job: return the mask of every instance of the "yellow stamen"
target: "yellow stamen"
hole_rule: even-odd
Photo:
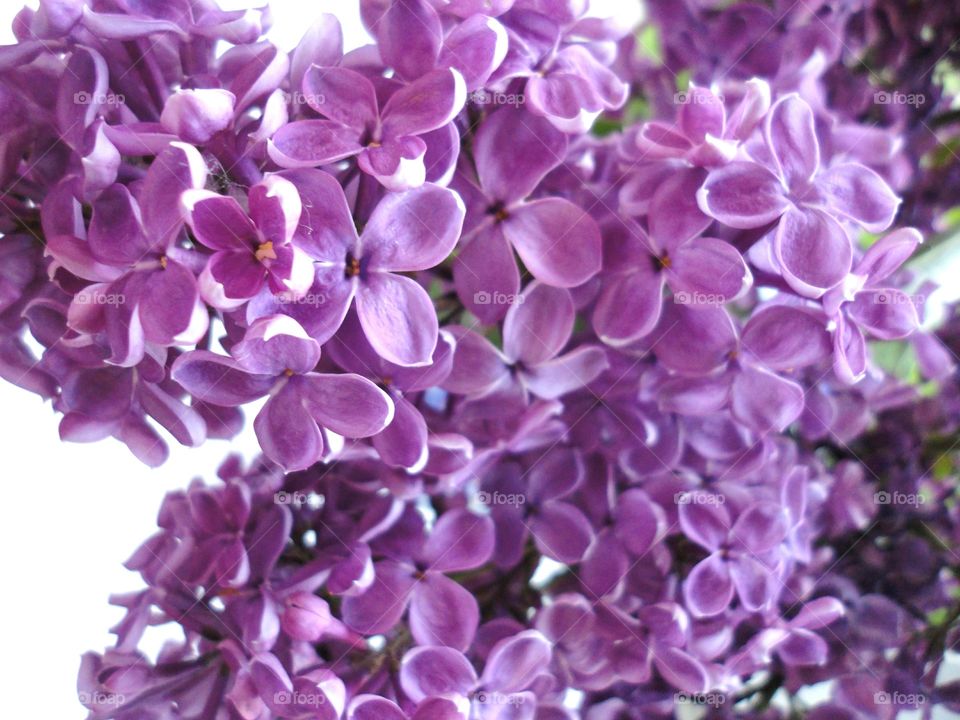
[[[255,254],[257,260],[261,262],[266,259],[275,260],[277,256],[274,250],[272,241],[267,241],[261,244],[260,244]]]

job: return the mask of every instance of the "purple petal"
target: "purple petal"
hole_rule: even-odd
[[[831,168],[818,176],[817,185],[827,196],[827,201],[833,210],[859,224],[869,232],[877,233],[886,230],[893,221],[898,209],[900,201],[883,178],[867,167],[856,163],[842,163]]]
[[[834,362],[834,371],[841,380],[848,384],[854,384],[866,373],[867,356],[866,343],[863,333],[855,323],[850,322],[841,315],[836,318],[836,327],[833,334]]]
[[[472,664],[463,654],[449,647],[420,647],[411,650],[405,654],[400,667],[400,683],[405,694],[415,703],[419,703],[429,697],[450,696],[465,696],[476,686],[477,676]]]
[[[427,74],[396,92],[390,98],[383,110],[382,130],[384,139],[412,135],[419,135],[442,127],[453,120],[459,113],[466,100],[466,90],[463,77],[453,68],[436,70]]]
[[[665,250],[669,253],[686,241],[697,236],[705,230],[711,222],[711,218],[701,211],[696,200],[698,190],[706,177],[705,171],[697,168],[689,168],[679,170],[667,178],[654,193],[651,203],[648,220],[650,236],[656,246]]]
[[[394,415],[390,424],[382,431],[373,437],[372,442],[383,461],[390,466],[404,468],[412,473],[421,471],[428,460],[428,429],[422,414],[405,398],[401,397],[394,400]]]
[[[343,598],[342,611],[342,619],[347,626],[356,631],[368,635],[380,634],[391,631],[400,620],[408,604],[411,592],[416,584],[411,568],[389,561],[376,563],[374,583],[361,595],[348,595]]]
[[[202,350],[185,353],[177,359],[171,369],[171,378],[193,395],[207,402],[230,407],[243,405],[267,394],[275,382],[273,376],[254,375],[247,373],[234,359]]]
[[[281,175],[272,174],[264,177],[262,181],[250,188],[248,194],[249,214],[255,225],[265,239],[277,243],[287,243],[292,239],[300,223],[302,208],[302,202],[296,187]]]
[[[523,382],[532,393],[543,399],[554,399],[588,385],[610,366],[606,351],[598,346],[581,346],[562,356],[549,360],[527,369],[523,374]]]
[[[734,593],[734,586],[727,564],[716,552],[699,563],[690,571],[683,585],[685,604],[692,614],[699,617],[710,617],[721,613],[729,607]]]
[[[91,125],[98,114],[107,97],[109,76],[108,67],[103,57],[95,50],[80,46],[76,46],[71,53],[59,86],[56,101],[56,116],[60,131],[65,139],[75,147],[79,146],[86,128]]]
[[[867,284],[873,286],[889,277],[910,257],[923,240],[921,234],[915,228],[901,228],[890,233],[876,242],[869,248],[855,268],[854,273],[867,278]]]
[[[449,66],[459,71],[464,78],[466,89],[472,91],[483,86],[492,73],[502,62],[507,53],[508,43],[507,33],[502,24],[496,20],[485,15],[477,14],[457,25],[444,39],[444,43],[437,62],[439,66]]]
[[[862,329],[876,337],[885,340],[905,338],[919,328],[920,321],[912,298],[904,292],[894,289],[862,290],[846,307],[850,317]]]
[[[680,525],[685,535],[694,542],[711,551],[717,550],[725,543],[731,527],[731,520],[725,506],[721,503],[722,497],[701,493],[694,493],[681,496],[678,511]]]
[[[336,65],[343,57],[343,32],[339,21],[335,15],[327,13],[321,13],[305,33],[292,54],[290,65],[290,88],[302,89],[304,76],[311,65],[326,67]]]
[[[688,306],[674,303],[665,306],[659,327],[654,332],[659,336],[653,350],[657,358],[669,369],[684,375],[703,375],[708,374],[725,364],[736,347],[737,339],[730,315],[722,308],[708,306],[694,309]]]
[[[289,123],[280,128],[268,142],[267,147],[270,158],[281,167],[290,168],[313,167],[332,163],[355,155],[362,150],[356,130],[328,120],[308,119]]]
[[[494,540],[494,531],[493,524],[489,517],[476,515],[463,509],[454,509],[441,515],[425,545],[422,552],[422,561],[428,564],[430,571],[448,572],[465,570],[478,567],[488,560],[493,550]]]
[[[204,190],[194,190],[184,194],[182,201],[186,212],[187,220],[198,240],[211,249],[216,250],[254,252],[258,238],[257,229],[235,198],[223,196]]]
[[[701,304],[722,304],[738,298],[751,286],[752,276],[741,254],[729,243],[713,238],[695,238],[676,248],[670,257],[671,263],[668,272],[669,283],[677,298],[684,292],[694,307]]]
[[[378,696],[367,694],[362,694],[354,697],[347,709],[346,720],[407,720],[407,716],[394,702]]]
[[[428,365],[435,349],[438,336],[438,321],[431,301],[426,291],[414,281],[407,277],[381,272],[371,272],[358,288],[356,298],[357,313],[368,340],[380,356],[392,363],[403,366]]]
[[[826,329],[825,319],[810,311],[786,305],[778,305],[762,309],[753,314],[743,330],[740,344],[743,350],[772,370],[784,370],[807,367],[828,357],[831,350],[830,339]]]
[[[593,320],[594,327],[601,340],[615,347],[629,344],[649,334],[659,321],[662,307],[663,281],[651,262],[638,264],[634,273],[608,276],[594,311]]]
[[[788,529],[786,514],[780,505],[772,502],[758,502],[745,509],[737,519],[731,531],[731,537],[734,542],[734,550],[743,550],[753,553],[762,553],[772,549],[780,544],[786,537]]]
[[[321,458],[323,450],[323,441],[320,429],[305,407],[295,384],[289,383],[269,399],[254,419],[254,428],[263,453],[286,471],[302,470],[312,465]]]
[[[503,225],[503,231],[533,276],[547,284],[557,287],[573,287],[583,284],[601,269],[601,244],[600,233],[595,221],[577,206],[562,198],[546,198],[522,205],[511,212],[511,216]]]
[[[568,503],[559,501],[552,501],[544,504],[530,519],[530,533],[540,551],[544,555],[564,564],[575,564],[581,560],[592,542],[594,536],[592,526],[584,514],[576,507]]]
[[[643,556],[659,538],[664,529],[665,519],[662,511],[643,490],[632,489],[622,493],[614,510],[615,531],[626,548],[636,555]]]
[[[348,374],[323,374],[311,373],[298,379],[298,389],[303,403],[316,422],[338,434],[351,438],[369,437],[382,431],[393,420],[394,406],[388,395],[370,381],[358,375]]]
[[[503,351],[509,358],[521,361],[527,365],[535,365],[555,357],[567,343],[572,333],[575,317],[575,308],[569,291],[533,281],[526,289],[516,303],[510,307],[503,324]]]
[[[398,138],[387,139],[377,147],[368,147],[358,156],[358,165],[364,172],[373,176],[387,189],[393,192],[400,192],[421,186],[425,182],[426,176],[425,156],[427,149],[426,143],[420,137],[410,136],[403,136]]]
[[[792,208],[785,213],[778,227],[774,242],[774,249],[785,278],[794,290],[807,297],[819,297],[824,291],[840,283],[851,269],[853,252],[851,242],[843,228],[830,216],[817,210]]]
[[[441,43],[443,30],[438,14],[427,0],[404,0],[404,2],[390,3],[385,6],[385,10],[372,27],[378,41],[379,50],[385,64],[393,67],[402,78],[409,79],[417,78],[434,68]]]
[[[444,329],[452,332],[457,339],[451,372],[443,382],[442,387],[452,392],[465,395],[482,394],[493,388],[506,378],[509,372],[502,354],[484,337],[463,327],[449,327]]]
[[[279,376],[289,370],[297,374],[306,373],[314,369],[320,358],[320,345],[306,334],[302,327],[293,319],[283,314],[260,319],[251,324],[244,335],[243,339],[231,348],[231,355],[251,374]]]
[[[772,573],[761,563],[753,558],[741,556],[729,563],[729,571],[738,596],[744,608],[751,612],[756,612],[764,609],[773,598],[776,590],[776,580]]]
[[[195,278],[192,272],[179,263],[168,261],[165,268],[145,274],[139,295],[138,312],[146,339],[161,345],[180,343],[198,342],[207,330],[209,318],[207,309],[200,302]]]
[[[463,202],[454,191],[428,184],[407,192],[389,194],[379,203],[364,230],[361,240],[364,252],[369,256],[369,269],[403,272],[429,269],[443,262],[454,248],[459,237],[465,213]]]
[[[341,276],[346,262],[347,253],[356,250],[358,243],[357,231],[343,189],[333,176],[320,170],[310,169],[284,171],[283,176],[294,184],[301,198],[302,209],[294,243],[314,258],[337,266]]]
[[[703,693],[709,688],[710,676],[702,663],[691,655],[678,648],[658,646],[653,654],[654,662],[658,671],[664,679],[673,686],[685,692],[697,694]]]
[[[486,664],[480,681],[482,686],[504,693],[512,693],[527,689],[544,669],[549,666],[552,655],[551,643],[538,630],[527,630],[498,642],[486,657]]]
[[[559,164],[566,154],[567,144],[566,136],[555,128],[546,120],[518,109],[504,107],[489,115],[477,131],[474,143],[474,155],[477,165],[477,171],[482,188],[491,200],[508,203],[524,199],[535,189],[545,175]]]
[[[798,94],[790,94],[776,101],[767,117],[765,129],[765,138],[774,161],[787,186],[793,189],[800,190],[817,172],[820,160],[819,145],[815,132],[813,112],[808,104]]]
[[[780,658],[790,666],[802,666],[821,665],[826,662],[829,651],[827,643],[819,636],[807,630],[798,629],[790,632],[784,640],[776,645],[775,651]]]
[[[454,263],[453,275],[458,296],[465,306],[484,323],[494,323],[502,318],[519,295],[520,278],[513,250],[504,235],[500,226],[495,226],[477,234],[459,253]]]
[[[745,367],[735,377],[731,390],[731,411],[738,420],[757,433],[762,435],[774,432],[781,432],[798,418],[804,407],[804,390],[799,384],[763,369]]]
[[[94,258],[102,262],[119,266],[127,266],[134,265],[150,252],[150,245],[141,227],[139,209],[126,187],[119,184],[114,184],[104,190],[94,202],[88,235],[89,249]],[[55,253],[59,257],[61,253]]]
[[[697,193],[697,201],[703,212],[724,224],[736,228],[748,228],[761,227],[779,218],[791,205],[778,178],[766,168],[753,162],[736,161],[711,171],[703,185]]]
[[[167,98],[160,119],[161,125],[171,133],[192,144],[201,145],[210,141],[213,136],[229,127],[233,123],[235,97],[229,91],[217,88],[201,88],[199,89],[179,89]]]
[[[562,132],[570,134],[581,134],[587,132],[603,108],[602,102],[587,79],[579,74],[559,71],[543,75],[534,75],[528,79],[524,92],[524,96],[529,104],[532,111],[548,119],[552,125]]]
[[[154,241],[154,247],[165,247],[181,229],[183,221],[181,203],[181,196],[184,191],[203,187],[207,174],[205,162],[200,154],[193,146],[174,141],[156,155],[146,174],[138,198],[141,208],[144,226]]]
[[[368,78],[353,70],[342,67],[324,67],[313,65],[306,70],[302,83],[303,91],[311,108],[328,119],[353,129],[361,133],[376,126],[379,118],[379,112],[375,88]]]
[[[624,550],[622,545],[610,529],[604,529],[597,534],[580,566],[580,579],[585,588],[596,598],[600,598],[618,593],[621,589],[630,566],[629,559]]]
[[[476,598],[468,591],[445,575],[431,572],[417,582],[412,594],[409,617],[409,626],[414,639],[419,645],[441,645],[464,651],[472,644],[479,620],[479,611]]]
[[[725,128],[725,110],[722,99],[707,88],[691,85],[685,94],[685,99],[680,108],[678,116],[679,124],[688,139],[698,144],[704,141],[708,134],[715,138],[722,138]]]

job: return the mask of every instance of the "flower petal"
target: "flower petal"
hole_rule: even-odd
[[[329,164],[355,155],[362,150],[356,130],[332,121],[319,119],[309,119],[292,122],[281,127],[268,142],[267,147],[269,157],[281,167],[289,168],[312,167]]]
[[[760,227],[776,220],[790,207],[790,203],[779,180],[767,168],[753,162],[735,161],[711,171],[697,194],[697,201],[702,211],[722,223],[734,228],[749,228]]]
[[[381,357],[388,361],[401,366],[419,366],[429,364],[438,340],[438,322],[433,305],[426,291],[411,278],[382,272],[371,272],[358,288],[356,296],[356,304],[358,317],[369,342]]]
[[[830,216],[817,210],[792,208],[784,214],[778,227],[774,241],[774,250],[785,279],[796,292],[807,297],[818,297],[828,289],[840,283],[851,269],[853,253],[851,241],[842,227]]]
[[[900,200],[882,177],[873,170],[857,163],[844,163],[834,166],[817,177],[817,185],[827,196],[827,201],[831,209],[859,224],[869,232],[877,233],[886,230],[892,223],[899,207]]]
[[[583,284],[601,269],[601,238],[596,222],[579,207],[562,198],[546,198],[525,204],[513,210],[509,219],[503,223],[503,231],[533,276],[545,283],[557,287],[573,287]]]
[[[456,245],[463,223],[465,208],[459,196],[450,190],[429,183],[416,189],[401,193],[391,193],[380,201],[365,228],[361,239],[364,255],[369,257],[369,269],[402,272],[430,269],[444,261]]]

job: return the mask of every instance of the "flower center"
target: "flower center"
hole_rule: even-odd
[[[497,222],[502,222],[509,218],[509,214],[503,202],[496,202],[488,207],[487,214],[492,215]]]
[[[274,260],[278,258],[274,249],[272,241],[266,241],[259,245],[255,253],[256,258],[259,262],[263,262],[265,259]]]
[[[361,273],[361,268],[360,259],[352,256],[348,256],[345,271],[346,277],[358,277]]]

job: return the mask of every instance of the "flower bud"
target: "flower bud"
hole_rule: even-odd
[[[168,98],[161,115],[161,123],[168,131],[193,144],[205,144],[217,133],[229,127],[233,119],[235,98],[231,92],[220,89],[186,89],[177,91]]]
[[[299,640],[316,641],[330,628],[332,620],[328,604],[322,599],[310,593],[304,592],[296,592],[287,601],[287,607],[281,618],[281,626],[284,632],[292,638]]]

